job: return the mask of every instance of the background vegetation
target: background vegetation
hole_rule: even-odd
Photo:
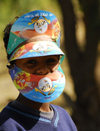
[[[33,10],[40,9],[46,10],[54,13],[58,18],[61,24],[62,35],[61,40],[61,49],[66,53],[66,58],[63,63],[62,66],[66,76],[66,86],[63,94],[56,100],[53,103],[57,104],[65,108],[69,112],[73,119],[76,124],[79,131],[100,131],[100,110],[99,112],[100,106],[100,0],[27,0],[0,0],[0,57],[0,110],[2,110],[7,103],[17,97],[18,93],[17,89],[14,86],[7,71],[6,66],[7,62],[5,49],[4,48],[2,39],[3,35],[3,30],[7,24],[15,19],[15,16],[20,16],[23,14]]]

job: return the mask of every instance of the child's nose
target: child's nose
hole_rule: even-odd
[[[37,68],[35,72],[35,74],[41,75],[45,75],[49,73],[50,73],[50,69],[46,66],[41,66]]]

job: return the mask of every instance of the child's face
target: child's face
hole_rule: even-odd
[[[16,60],[16,65],[23,70],[29,73],[34,74],[41,75],[45,75],[49,73],[53,72],[58,68],[60,61],[60,56],[56,55],[58,56],[54,55],[56,56],[49,56],[35,57],[30,58],[20,59]]]

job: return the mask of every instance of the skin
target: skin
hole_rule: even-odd
[[[56,55],[54,56],[48,56],[36,57],[21,59],[16,60],[16,65],[23,70],[27,72],[32,74],[43,75],[50,74],[48,73],[53,73],[58,67],[60,63],[59,60],[60,57]],[[50,107],[50,103],[40,103],[32,101],[24,97],[23,95],[19,94],[18,99],[17,97],[17,101],[18,101],[26,106],[30,107],[43,112],[49,112],[51,111]]]
[[[49,73],[51,73],[57,69],[59,65],[59,56],[57,55],[58,56],[54,55],[56,56],[49,56],[35,57],[30,58],[20,59],[16,60],[16,65],[23,70],[29,73],[40,75],[45,75]]]

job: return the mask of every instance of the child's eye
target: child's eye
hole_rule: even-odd
[[[49,65],[53,65],[57,63],[58,61],[59,60],[52,58],[50,58],[46,60],[46,63]]]
[[[36,66],[37,62],[36,60],[29,60],[28,62],[27,60],[26,66]]]
[[[30,60],[26,63],[33,64],[37,63],[36,62],[36,60]]]

